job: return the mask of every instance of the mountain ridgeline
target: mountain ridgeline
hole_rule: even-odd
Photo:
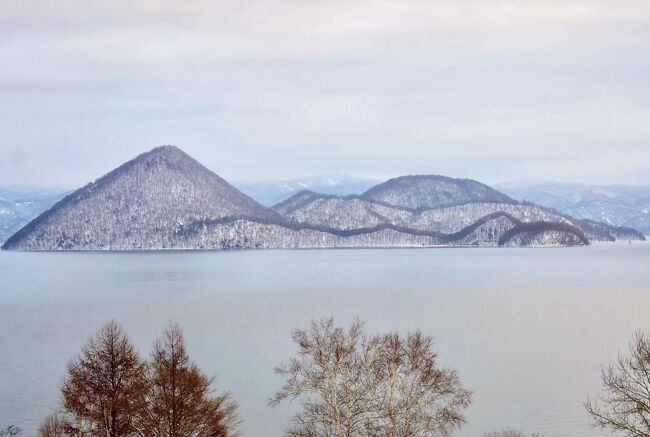
[[[630,227],[638,230],[646,235],[650,235],[650,186],[637,186],[615,185],[605,186],[550,182],[545,183],[515,182],[499,186],[505,193],[519,200],[532,202],[555,209],[576,218],[608,223],[612,225]]]
[[[50,188],[20,187],[11,186],[7,187],[0,187],[0,245],[8,238],[19,230],[44,211],[52,206],[66,195],[68,191],[62,188]]]
[[[132,250],[187,249],[381,247],[490,246],[550,246],[588,244],[590,240],[643,239],[642,235],[632,229],[615,227],[601,223],[581,220],[529,203],[521,203],[488,186],[472,180],[433,176],[405,176],[374,186],[361,195],[339,196],[303,191],[269,209],[241,192],[176,147],[163,146],[142,154],[95,181],[70,194],[21,229],[5,242],[3,249],[24,250]]]

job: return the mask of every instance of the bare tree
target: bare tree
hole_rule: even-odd
[[[148,365],[148,391],[146,399],[147,406],[139,417],[138,426],[140,434],[147,437],[227,437],[235,435],[239,422],[236,412],[236,405],[227,393],[211,397],[214,379],[203,374],[197,366],[190,362],[184,343],[183,335],[179,326],[173,323],[164,333],[163,338],[155,343],[150,363]]]
[[[41,424],[38,430],[38,435],[41,437],[68,437],[73,435],[74,425],[63,416],[55,412],[54,414],[48,415]]]
[[[355,320],[347,331],[335,326],[332,317],[312,323],[310,330],[295,330],[292,334],[292,338],[299,348],[297,356],[292,358],[288,364],[276,369],[276,373],[283,375],[287,380],[283,388],[278,391],[270,403],[274,406],[285,399],[303,397],[303,410],[294,417],[293,423],[287,434],[291,436],[327,436],[362,435],[371,424],[373,418],[369,406],[377,397],[376,389],[380,378],[379,359],[379,340],[367,338],[360,321]]]
[[[528,435],[518,430],[511,428],[506,428],[501,430],[492,432],[484,433],[482,437],[543,437],[542,434],[533,433]]]
[[[630,436],[650,437],[650,340],[647,335],[637,331],[629,345],[629,356],[619,355],[617,362],[604,367],[601,372],[602,388],[601,392],[596,399],[588,399],[585,403],[585,408],[592,418],[594,426]]]
[[[134,420],[143,407],[147,386],[145,376],[145,366],[119,325],[112,321],[105,324],[94,337],[89,340],[78,357],[68,362],[67,377],[62,386],[63,406],[75,419],[75,433],[86,436],[122,437],[136,435]]]
[[[22,434],[22,429],[14,425],[8,425],[4,430],[0,430],[0,437],[14,437]]]
[[[465,421],[462,410],[470,404],[471,392],[463,389],[455,372],[438,367],[432,339],[417,332],[404,338],[396,333],[368,336],[360,320],[355,320],[348,330],[335,326],[332,317],[313,322],[309,330],[294,330],[292,337],[300,351],[286,364],[276,369],[277,373],[287,378],[285,384],[269,402],[274,406],[286,399],[302,398],[303,410],[296,415],[287,431],[288,436],[331,437],[360,437],[365,436],[408,437],[447,435],[454,429],[459,428]]]
[[[382,373],[380,411],[383,419],[380,434],[388,436],[402,437],[413,436],[445,435],[451,430],[460,427],[464,422],[463,410],[470,405],[471,393],[461,387],[457,373],[452,370],[437,368],[437,355],[433,350],[433,339],[418,332],[403,337],[396,333],[387,334],[380,338],[381,349],[380,362]]]

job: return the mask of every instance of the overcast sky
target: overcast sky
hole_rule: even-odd
[[[0,184],[80,186],[158,144],[177,145],[226,179],[236,181],[279,179],[326,174],[344,174],[381,179],[404,174],[431,173],[478,179],[488,183],[525,179],[605,183],[650,184],[650,1],[492,0],[409,1],[319,0],[275,1],[109,0],[0,0]]]

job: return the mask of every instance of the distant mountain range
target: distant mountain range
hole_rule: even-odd
[[[49,188],[15,187],[0,187],[0,244],[28,223],[37,216],[63,198],[71,190],[67,190],[60,188]]]
[[[560,183],[515,182],[498,185],[497,188],[516,199],[536,203],[557,210],[574,217],[604,222],[616,226],[625,226],[635,228],[646,235],[650,235],[650,186],[636,186],[614,185],[606,186]]]
[[[357,178],[346,176],[321,176],[309,178],[280,181],[270,181],[239,183],[233,183],[237,188],[263,205],[270,207],[304,190],[310,190],[316,192],[325,194],[340,195],[361,194],[381,181],[376,180]]]
[[[484,246],[583,245],[592,240],[643,239],[642,235],[632,229],[577,219],[534,204],[518,202],[505,194],[477,181],[428,175],[404,176],[379,184],[358,195],[342,196],[304,190],[268,209],[231,185],[176,147],[162,146],[145,153],[64,198],[25,226],[6,241],[3,248],[17,250],[127,250],[182,249],[283,248]]]

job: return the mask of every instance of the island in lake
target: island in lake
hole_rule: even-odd
[[[434,175],[403,176],[378,184],[360,195],[340,196],[303,191],[269,209],[241,192],[175,146],[161,146],[140,155],[93,182],[68,195],[17,232],[5,242],[2,249],[31,251],[76,250],[138,250],[193,249],[429,247],[446,246],[564,246],[585,245],[592,241],[643,240],[644,236],[634,229],[574,217],[533,203],[516,201],[505,194],[477,181]]]

